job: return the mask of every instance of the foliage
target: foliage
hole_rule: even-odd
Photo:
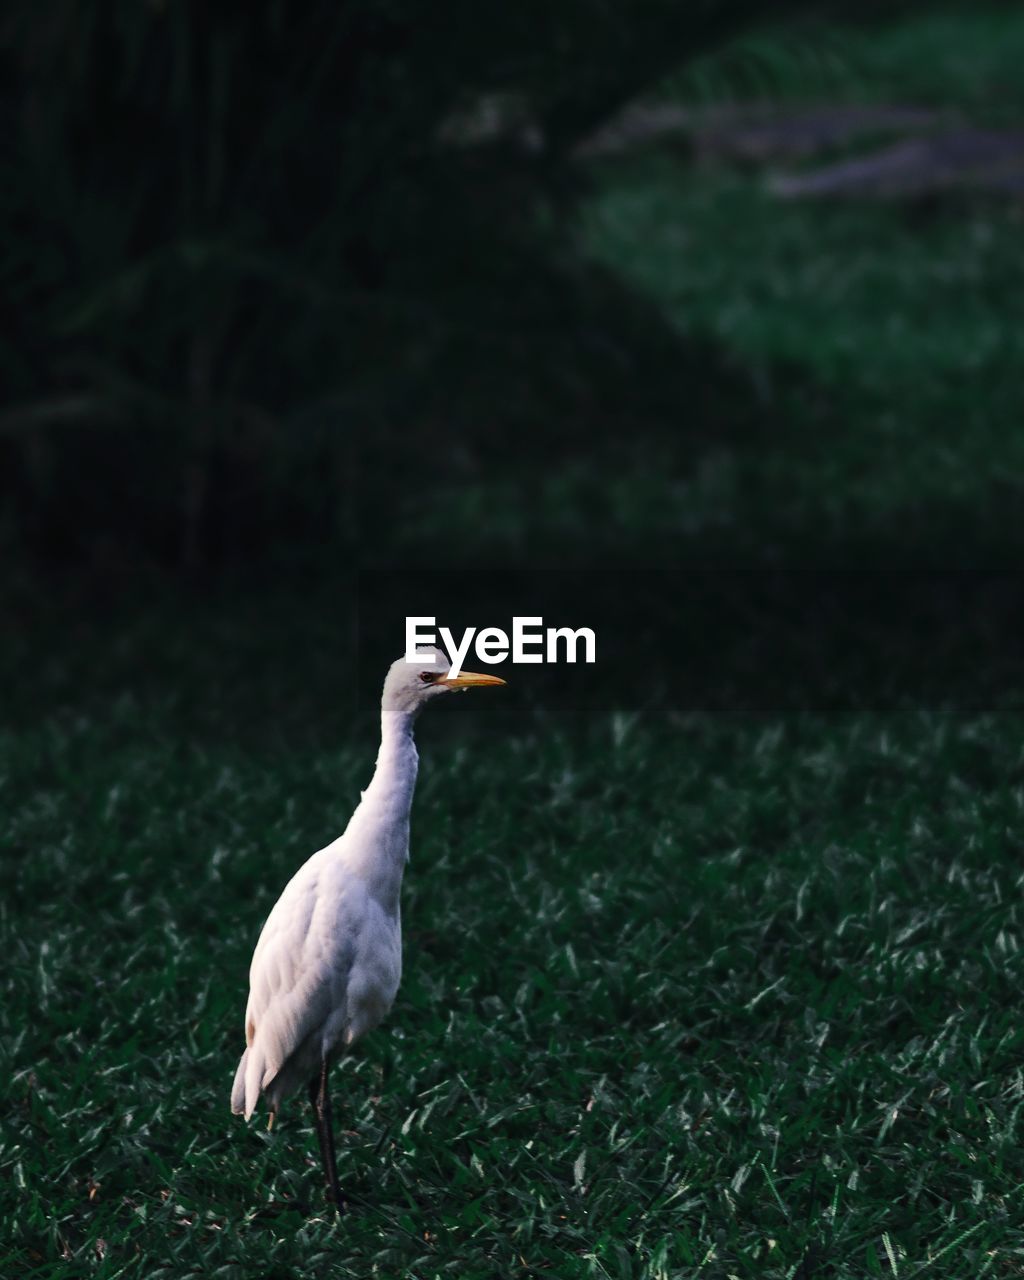
[[[517,342],[537,322],[549,327],[574,279],[559,266],[564,212],[573,190],[564,157],[581,135],[633,93],[759,11],[753,0],[709,0],[695,7],[648,0],[623,8],[585,0],[498,6],[487,15],[457,0],[430,11],[401,0],[349,0],[342,4],[86,3],[62,0],[56,6],[10,5],[3,21],[2,276],[20,323],[2,358],[12,402],[2,422],[5,468],[19,489],[9,522],[45,549],[80,554],[82,539],[138,537],[157,559],[238,556],[255,540],[316,538],[325,527],[342,544],[361,435],[392,426],[455,365],[463,378],[484,347]],[[560,358],[535,342],[531,359]]]

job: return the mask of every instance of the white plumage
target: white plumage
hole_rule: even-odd
[[[309,1084],[328,1186],[339,1209],[344,1207],[336,1176],[327,1077],[329,1062],[379,1023],[392,1007],[402,976],[400,890],[409,851],[409,818],[418,767],[412,728],[419,710],[437,695],[478,685],[503,685],[499,678],[467,671],[449,678],[449,663],[440,649],[423,649],[416,664],[400,659],[391,665],[384,686],[381,710],[381,743],[374,774],[342,836],[312,856],[292,877],[269,915],[258,940],[250,967],[250,990],[245,1019],[246,1048],[238,1064],[231,1097],[232,1110],[249,1118],[262,1093],[273,1115],[284,1100],[303,1084]]]

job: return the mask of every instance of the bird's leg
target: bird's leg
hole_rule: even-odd
[[[320,1074],[310,1081],[310,1098],[315,1114],[323,1170],[330,1198],[340,1215],[346,1211],[346,1203],[340,1189],[337,1170],[330,1097],[328,1086],[328,1061],[325,1056],[322,1060]]]

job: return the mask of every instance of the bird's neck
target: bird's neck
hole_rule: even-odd
[[[381,710],[381,742],[373,777],[364,798],[374,797],[375,802],[382,802],[389,811],[408,822],[418,770],[418,757],[413,734],[414,717],[408,712]]]
[[[408,855],[409,820],[417,773],[418,759],[413,736],[413,716],[402,712],[382,711],[381,742],[374,774],[350,823],[345,838],[345,857],[352,869],[364,878],[370,891],[391,914],[398,915],[401,881]]]

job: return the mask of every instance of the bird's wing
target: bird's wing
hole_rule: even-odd
[[[353,958],[352,934],[336,927],[338,918],[356,909],[357,886],[339,886],[324,860],[315,855],[291,880],[267,919],[256,948],[250,970],[250,991],[246,1014],[246,1038],[253,1058],[252,1071],[260,1089],[269,1084],[300,1045],[344,1008],[348,977]]]

